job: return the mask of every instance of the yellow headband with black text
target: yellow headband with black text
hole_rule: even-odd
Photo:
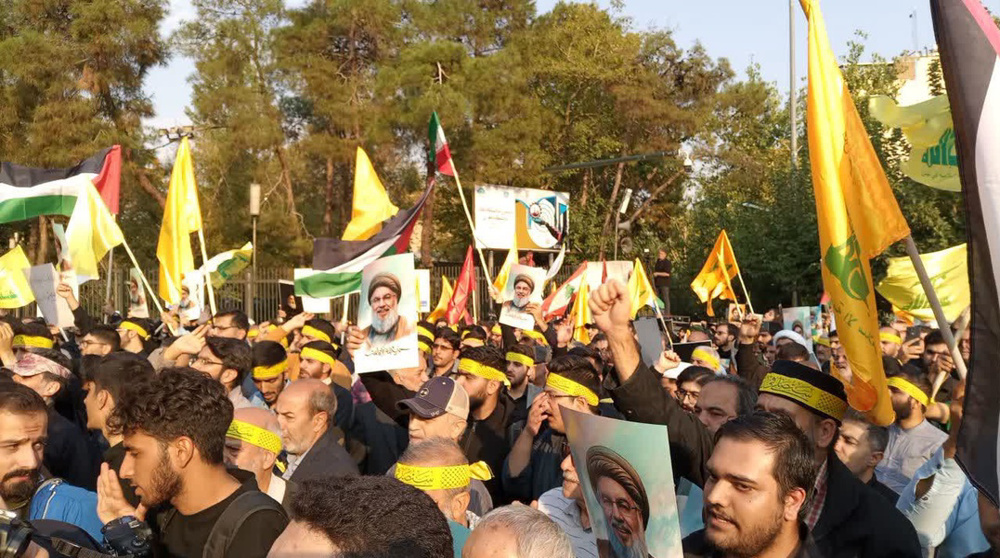
[[[471,374],[490,380],[498,381],[509,387],[510,383],[505,373],[497,369],[477,362],[467,358],[463,358],[459,362],[458,370],[464,372]]]
[[[926,407],[929,403],[929,396],[914,384],[900,376],[894,376],[887,379],[887,384],[889,387],[893,387],[905,393]]]
[[[583,397],[591,407],[599,405],[599,398],[595,392],[579,383],[575,381],[555,373],[549,372],[546,379],[546,387],[558,390],[575,397]]]
[[[473,464],[441,467],[426,467],[410,465],[400,463],[396,465],[395,478],[400,481],[421,490],[448,489],[463,488],[469,486],[471,479],[486,481],[493,478],[492,472],[486,463],[480,461]]]
[[[268,430],[246,422],[238,420],[233,420],[230,425],[227,431],[226,436],[230,438],[237,439],[276,454],[280,454],[282,450],[282,443],[279,436]]]
[[[267,380],[275,378],[284,372],[287,366],[287,359],[270,366],[263,365],[254,367],[252,372],[254,380]]]

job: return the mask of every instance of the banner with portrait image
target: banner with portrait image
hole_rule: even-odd
[[[503,302],[499,322],[520,329],[533,330],[535,323],[534,317],[527,311],[527,306],[532,303],[541,304],[546,273],[545,269],[516,264],[511,267],[508,279],[501,296]]]
[[[355,354],[355,371],[359,373],[416,367],[419,359],[416,328],[417,318],[417,283],[412,252],[379,259],[365,267],[362,272],[361,298],[358,317],[358,325],[365,337],[363,345]]]
[[[143,287],[141,271],[135,267],[129,269],[128,283],[127,284],[129,300],[128,317],[141,318],[149,318],[149,312],[146,297],[146,293]]]

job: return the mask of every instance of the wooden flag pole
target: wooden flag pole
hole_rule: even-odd
[[[461,184],[457,169],[454,169],[454,164],[452,164],[455,173],[453,177],[456,183],[457,187],[466,217],[473,235],[473,244],[475,245],[481,259],[481,266],[485,267],[487,265],[487,261],[483,254],[478,241],[477,233],[470,214]],[[484,275],[488,283],[492,284],[493,280],[490,276],[489,272],[484,269]]]
[[[955,323],[955,327],[956,331],[954,335],[957,346],[964,336],[965,330],[969,323],[971,315],[971,306],[967,306]],[[947,378],[949,374],[942,369],[934,380],[932,387],[932,392],[930,397],[931,401],[935,401],[938,392]]]
[[[106,281],[105,298],[106,303],[111,300],[111,296],[112,288],[111,284],[113,276],[113,257],[114,245],[108,251],[108,273]],[[109,317],[105,312],[103,323],[107,324]]]
[[[747,304],[751,314],[755,313],[751,303],[749,295],[739,269],[737,265],[737,275],[746,298]]]
[[[134,267],[140,272],[139,274],[143,284],[156,307],[161,316],[165,313],[161,304],[157,293],[153,291],[138,263],[126,240],[123,238],[122,244]],[[176,333],[171,324],[164,319],[164,323],[166,324],[172,335]]]
[[[905,245],[907,253],[910,258],[935,317],[940,331],[951,353],[956,369],[963,381],[966,377],[967,371],[966,366],[951,330],[948,322],[924,265],[911,235],[907,235],[905,239]]]
[[[654,299],[653,306],[656,314],[667,336],[669,348],[671,350],[673,350],[672,334],[670,327],[669,329],[660,310]]]
[[[202,227],[197,229],[198,235],[203,262],[203,266],[205,269],[203,280],[204,280],[208,290],[210,307],[213,318],[217,312],[214,294],[214,290],[211,279],[211,273],[207,265],[208,260],[207,255],[204,236]]]
[[[342,314],[341,323],[347,324],[348,320],[349,305],[350,297],[352,293],[348,293],[344,295],[343,310]]]

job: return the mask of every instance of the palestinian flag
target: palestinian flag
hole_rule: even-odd
[[[447,141],[439,119],[435,111],[432,115],[429,126],[429,132],[430,148],[428,152],[428,165],[429,175],[435,171],[448,176],[455,176],[454,166]]]
[[[972,483],[996,505],[999,500],[998,435],[1000,431],[1000,377],[994,365],[1000,360],[1000,299],[997,286],[1000,268],[1000,160],[997,156],[1000,151],[1000,32],[990,15],[978,0],[931,0],[932,17],[953,121],[960,178],[965,200],[969,279],[971,284],[971,348],[964,411],[958,442],[957,459]]]
[[[580,288],[581,284],[585,280],[588,263],[585,260],[577,269],[555,292],[551,294],[543,301],[541,309],[546,319],[564,315],[569,309],[575,295]]]
[[[401,210],[393,217],[383,222],[381,231],[365,241],[347,241],[335,238],[319,238],[314,241],[312,270],[295,270],[295,295],[317,298],[330,298],[359,291],[361,286],[361,273],[365,266],[382,257],[403,253],[408,250],[411,234],[425,203],[433,188],[431,183],[414,206],[406,210]]]
[[[71,217],[83,184],[93,184],[111,213],[117,215],[121,172],[121,147],[116,145],[106,149],[70,168],[52,169],[31,168],[0,161],[0,224],[21,221],[44,215],[57,215]]]

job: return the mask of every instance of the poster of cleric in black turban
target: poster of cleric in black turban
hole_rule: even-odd
[[[579,474],[600,558],[681,558],[683,553],[666,427],[613,419],[570,410],[564,407],[561,411],[570,445],[574,466]],[[663,440],[652,444],[650,440]]]
[[[379,259],[363,269],[358,324],[364,334],[365,340],[361,348],[355,355],[355,369],[358,373],[414,367],[418,365],[418,350],[416,328],[418,303],[416,289],[417,280],[415,275],[413,254],[409,253]]]
[[[544,269],[515,264],[511,268],[502,296],[503,301],[499,322],[520,329],[533,330],[535,322],[534,318],[527,309],[530,303],[541,304],[546,271]]]

